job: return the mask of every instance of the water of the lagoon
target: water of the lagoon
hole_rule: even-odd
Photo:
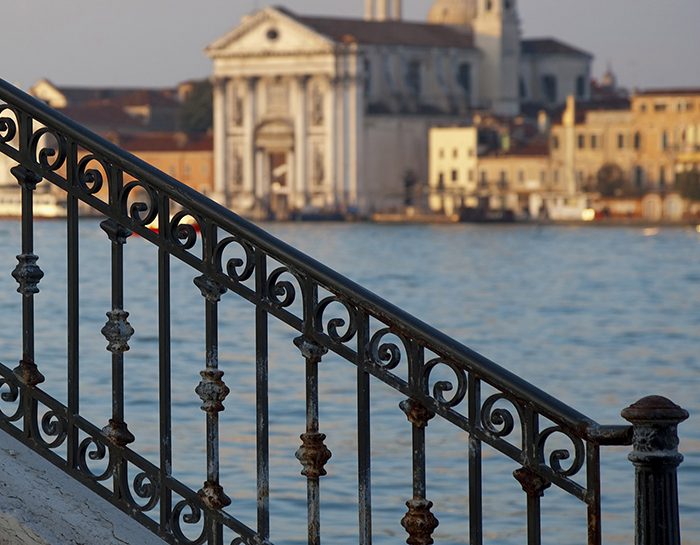
[[[682,536],[685,544],[700,543],[700,234],[693,229],[594,228],[514,226],[388,226],[364,224],[267,224],[270,231],[508,368],[603,424],[621,424],[619,410],[647,394],[663,394],[689,410],[692,418],[680,426],[680,449],[686,457],[679,471]],[[220,362],[231,390],[222,416],[222,482],[234,502],[228,510],[255,528],[254,342],[251,306],[229,293],[221,305]],[[272,542],[282,544],[305,544],[305,482],[294,454],[304,427],[303,362],[291,342],[295,332],[272,322],[270,355]],[[126,419],[137,438],[134,448],[156,462],[158,458],[156,252],[143,239],[131,238],[126,247],[127,278],[125,304],[136,332],[126,357]],[[197,490],[205,477],[204,417],[194,390],[203,364],[203,301],[185,266],[173,265],[173,435],[175,476]],[[333,454],[322,482],[322,530],[325,544],[356,545],[355,374],[351,365],[329,355],[321,365],[321,429]],[[81,223],[81,411],[99,426],[110,417],[110,361],[100,329],[110,306],[109,244],[94,220]],[[376,545],[403,543],[405,534],[399,523],[411,494],[409,425],[398,408],[401,397],[374,381],[372,393],[373,479],[373,522]],[[36,298],[37,362],[48,378],[46,388],[60,399],[65,400],[65,231],[61,222],[41,222],[36,225],[36,252],[45,275]],[[428,496],[441,523],[434,537],[438,544],[467,544],[467,438],[436,418],[428,425]],[[484,542],[519,545],[525,541],[525,498],[511,474],[516,465],[486,448],[484,466]],[[605,448],[602,453],[604,543],[633,542],[633,466],[627,460],[628,447]],[[5,271],[0,278],[0,360],[12,367],[20,354],[19,296],[10,273],[20,246],[17,222],[0,222],[0,262]],[[542,500],[544,544],[579,544],[585,542],[585,505],[552,488]]]

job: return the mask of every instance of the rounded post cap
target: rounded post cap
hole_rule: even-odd
[[[689,417],[689,413],[684,409],[667,398],[657,395],[651,395],[643,398],[621,411],[621,416],[632,424],[644,422],[662,422],[679,423],[685,420]]]

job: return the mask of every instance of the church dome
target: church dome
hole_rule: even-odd
[[[433,4],[429,12],[428,19],[428,23],[448,25],[457,25],[461,26],[470,25],[475,17],[477,12],[477,4],[476,0],[436,0]]]

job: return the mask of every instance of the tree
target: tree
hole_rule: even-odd
[[[597,177],[597,182],[596,186],[599,193],[604,197],[618,196],[623,194],[626,184],[624,173],[620,166],[614,163],[606,163],[598,170]]]
[[[194,82],[191,90],[181,105],[179,113],[179,125],[180,129],[186,132],[205,132],[212,128],[212,121],[213,111],[212,104],[213,100],[212,95],[212,84],[207,80],[202,80]]]
[[[700,201],[700,171],[696,167],[691,170],[678,173],[676,176],[675,185],[676,190],[680,193],[681,196],[689,200]]]

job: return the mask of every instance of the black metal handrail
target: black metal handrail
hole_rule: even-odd
[[[297,455],[307,479],[309,519],[308,543],[320,543],[320,478],[330,457],[319,422],[318,364],[330,350],[357,366],[358,418],[359,544],[371,544],[370,375],[407,397],[401,406],[412,425],[413,494],[402,522],[410,544],[429,544],[437,522],[426,495],[425,426],[436,415],[469,433],[469,510],[470,544],[482,544],[481,444],[486,443],[523,466],[514,473],[527,495],[528,544],[540,544],[540,496],[552,483],[587,504],[589,545],[601,543],[600,445],[632,445],[633,426],[603,426],[484,357],[274,237],[239,216],[87,130],[0,79],[0,151],[18,163],[12,170],[22,189],[22,249],[15,272],[23,302],[23,356],[17,369],[0,366],[2,400],[18,403],[14,414],[0,414],[1,426],[171,543],[223,543],[224,526],[239,535],[232,543],[269,544],[269,419],[267,403],[268,317],[276,318],[301,333],[294,341],[306,363],[306,429]],[[258,528],[252,529],[224,510],[231,502],[219,482],[219,415],[228,392],[218,360],[218,306],[224,293],[232,291],[256,307]],[[171,477],[170,351],[170,257],[177,258],[201,274],[193,280],[205,298],[206,366],[196,393],[201,397],[207,425],[207,476],[197,493]],[[154,465],[128,447],[135,440],[124,419],[124,354],[133,331],[124,308],[124,243],[133,232],[158,247],[160,411],[160,465]],[[33,247],[32,192],[45,179],[67,195],[68,269],[68,404],[62,405],[37,387],[44,380],[34,359],[34,296],[42,276]],[[79,202],[107,218],[101,224],[112,244],[112,307],[102,330],[112,356],[112,417],[102,430],[79,415],[78,392],[78,236]],[[680,463],[672,438],[676,425],[688,415],[678,407],[655,398],[629,408],[625,416],[638,428],[654,426],[656,416],[664,422],[670,468]],[[204,515],[202,535],[190,540],[180,525],[199,522]],[[98,475],[90,471],[88,460],[107,460],[107,468]],[[554,435],[566,440],[570,446],[553,450],[546,445]],[[482,384],[497,392],[482,400]],[[645,467],[644,454],[634,459],[639,472]],[[678,528],[676,503],[675,515],[671,511],[669,527]],[[160,228],[156,233],[147,226],[157,218]],[[140,471],[131,484],[129,468]],[[65,444],[66,456],[59,456],[56,449]],[[641,441],[634,452],[644,452]]]

